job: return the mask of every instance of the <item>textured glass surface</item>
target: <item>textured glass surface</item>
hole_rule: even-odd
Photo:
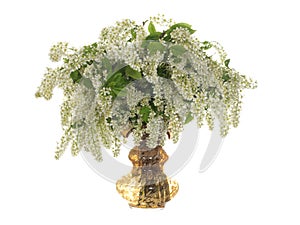
[[[119,180],[117,181],[116,186],[117,190],[124,199],[126,199],[131,207],[144,208],[163,208],[165,205],[165,203],[175,196],[178,191],[179,187],[176,181],[169,179],[163,171],[163,165],[168,160],[168,156],[161,146],[151,149],[141,145],[132,149],[129,154],[129,158],[133,165],[132,171],[128,175],[124,176]]]

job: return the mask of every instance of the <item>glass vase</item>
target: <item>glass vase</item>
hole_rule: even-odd
[[[116,188],[121,196],[128,201],[130,207],[143,208],[164,208],[166,202],[172,199],[177,194],[179,187],[177,182],[167,177],[163,170],[164,163],[168,160],[168,156],[161,146],[156,147],[151,149],[142,144],[139,146],[135,146],[129,153],[129,158],[133,165],[131,172],[117,181]]]

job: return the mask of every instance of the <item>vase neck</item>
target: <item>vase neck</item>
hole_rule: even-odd
[[[146,166],[154,166],[156,165],[162,167],[165,162],[167,161],[168,157],[168,156],[161,146],[157,146],[157,147],[151,149],[147,147],[136,146],[130,151],[129,156],[128,156],[134,166],[139,166],[137,167]]]

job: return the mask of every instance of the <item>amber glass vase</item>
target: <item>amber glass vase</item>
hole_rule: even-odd
[[[132,171],[127,175],[118,180],[116,184],[116,188],[120,195],[128,201],[130,207],[143,208],[164,208],[166,202],[175,196],[178,191],[179,187],[176,181],[169,179],[163,170],[163,166],[169,157],[160,145],[152,149],[147,148],[145,145],[141,144],[140,146],[136,146],[130,151],[128,156],[131,161],[133,165]]]

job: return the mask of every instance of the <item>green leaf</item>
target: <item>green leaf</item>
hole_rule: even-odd
[[[155,40],[156,41],[160,39],[162,33],[160,32],[154,32],[156,33],[152,33],[145,38],[145,40]]]
[[[120,89],[117,95],[121,97],[126,97],[127,95],[127,89],[126,88],[122,88],[121,91]]]
[[[135,29],[133,27],[131,30],[132,39],[134,39],[132,40],[136,39],[136,34],[137,36]]]
[[[114,86],[117,80],[121,78],[119,77],[123,75],[119,72],[118,72],[116,73],[115,73],[110,76],[109,77],[106,82],[105,85],[106,86],[110,87]]]
[[[127,92],[125,88],[123,87],[119,87],[115,86],[112,88],[111,89],[113,93],[113,97],[119,96],[123,97],[127,95]]]
[[[146,40],[143,40],[141,46],[143,48],[147,48],[147,47],[150,42]]]
[[[175,28],[180,27],[187,28],[191,29],[191,25],[186,23],[178,23],[176,24],[171,26],[171,28]]]
[[[150,34],[152,34],[156,33],[156,30],[154,24],[151,22],[153,21],[151,21],[148,26],[148,30]]]
[[[230,81],[230,77],[228,73],[224,73],[222,77],[223,81],[223,82],[227,82],[229,79]]]
[[[155,52],[160,51],[162,54],[165,51],[166,47],[162,44],[159,42],[150,42],[147,47],[148,48],[151,55],[157,53]]]
[[[143,106],[140,110],[140,115],[143,122],[147,123],[149,119],[149,117],[151,110],[148,106]]]
[[[140,72],[133,69],[129,66],[127,66],[125,70],[126,75],[134,79],[138,79],[142,78],[142,74]]]
[[[226,59],[224,62],[224,65],[229,68],[230,59]]]
[[[79,70],[77,70],[72,72],[71,72],[70,76],[72,79],[74,83],[79,83],[79,82],[82,77],[81,72],[80,74]]]
[[[206,41],[205,40],[202,44],[204,45],[200,47],[202,48],[200,49],[206,50],[210,49],[212,46],[212,44],[210,42]]]
[[[103,68],[107,70],[108,74],[112,73],[112,65],[109,59],[105,57],[105,58],[102,59],[102,64]]]
[[[188,30],[190,34],[192,34],[196,32],[197,31],[192,29],[190,24],[184,23],[179,23],[172,25],[165,33],[165,35],[164,40],[167,41],[171,41],[171,35],[170,35],[172,31],[173,31],[177,28],[184,28]]]
[[[172,72],[169,68],[170,65],[166,63],[161,63],[157,68],[157,72],[158,76],[168,79],[170,79],[172,76]]]
[[[192,112],[189,112],[186,117],[184,124],[187,124],[193,120],[194,118],[191,113]]]
[[[128,85],[130,81],[125,78],[122,73],[118,71],[118,72],[114,73],[116,74],[111,75],[107,81],[104,86],[106,87],[110,87],[112,91],[113,97],[114,98],[119,95],[122,90]],[[125,93],[121,93],[122,95]]]
[[[183,54],[187,51],[183,46],[179,45],[174,45],[170,47],[170,49],[173,55],[175,56],[179,56]]]
[[[94,87],[90,79],[85,77],[82,77],[81,81],[81,85],[82,84],[88,88],[90,88],[88,89],[94,88]]]
[[[97,49],[97,43],[93,43],[93,44],[85,46],[83,46],[83,55],[87,55],[86,56],[90,54],[94,55],[96,54],[98,50]]]

